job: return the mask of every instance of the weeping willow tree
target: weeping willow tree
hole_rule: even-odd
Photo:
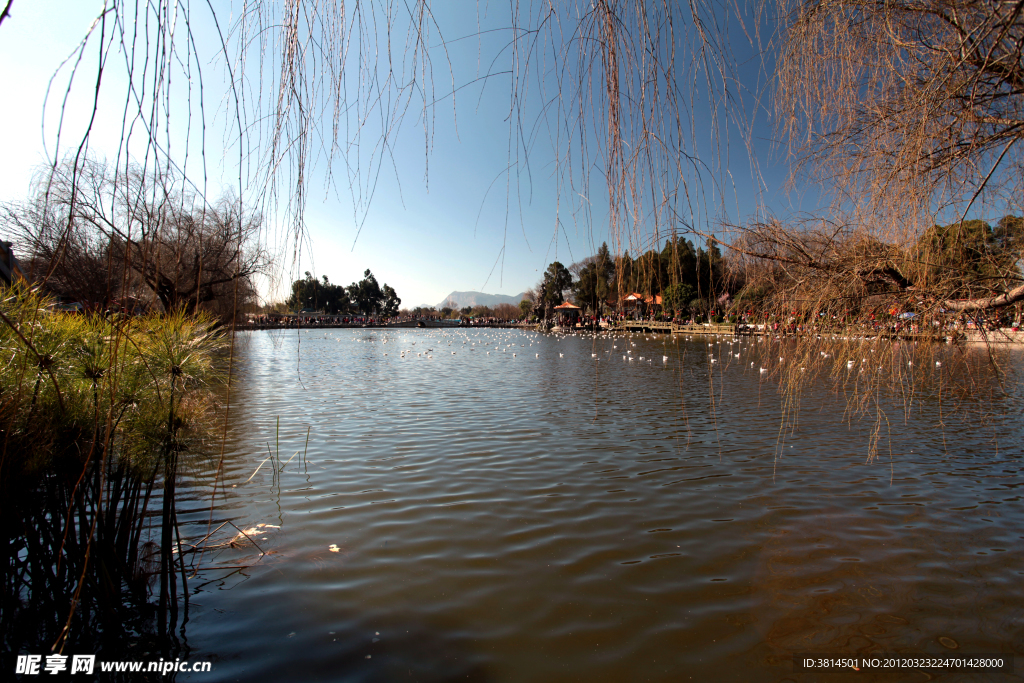
[[[1024,4],[996,0],[846,0],[834,1],[783,2],[775,90],[778,129],[787,143],[794,173],[819,184],[826,192],[820,214],[799,221],[767,220],[749,225],[735,248],[756,259],[786,268],[791,280],[809,294],[800,298],[811,308],[862,306],[916,311],[935,321],[945,314],[996,311],[1024,301],[1021,231],[1013,215],[1021,212],[1024,110]],[[994,230],[971,218],[1008,216]]]
[[[815,211],[794,217],[770,216],[732,227],[729,255],[744,268],[748,296],[761,321],[805,331],[800,343],[771,366],[785,388],[787,416],[797,407],[803,386],[825,379],[839,386],[853,413],[872,416],[875,426],[872,454],[889,424],[893,399],[906,412],[923,400],[985,412],[978,402],[961,402],[1003,374],[993,354],[980,366],[967,353],[943,353],[937,345],[969,328],[984,340],[987,328],[1020,318],[1020,302],[1024,300],[1020,214],[1022,142],[1024,134],[1024,3],[993,0],[782,0],[778,5],[779,26],[772,40],[775,64],[772,105],[778,135],[788,153],[794,185],[812,186],[818,195]],[[899,343],[900,333],[914,336],[913,344]]]

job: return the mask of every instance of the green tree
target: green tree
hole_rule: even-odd
[[[963,299],[992,295],[1021,281],[1019,254],[1022,241],[1024,221],[1014,216],[1005,216],[995,229],[983,220],[970,220],[945,226],[936,225],[923,233],[916,246],[915,256],[923,271],[917,281],[918,285],[927,283],[928,288],[937,288],[949,291],[957,298]]]
[[[353,302],[363,315],[369,315],[379,311],[384,298],[384,293],[371,271],[367,268],[364,272],[364,279],[349,286],[348,291]]]
[[[691,300],[688,307],[693,315],[699,318],[705,316],[709,316],[711,311],[714,310],[714,301],[704,297],[698,297]]]
[[[401,304],[401,300],[394,289],[385,283],[382,289],[382,301],[380,307],[380,313],[384,316],[391,317],[397,314]]]
[[[291,289],[291,295],[286,302],[290,310],[297,311],[303,308],[315,308],[316,302],[316,292],[319,282],[306,270],[304,279],[293,281]]]
[[[693,244],[689,239],[679,238],[672,241],[672,261],[670,267],[670,277],[673,282],[680,282],[688,284],[696,289],[697,283],[697,255]]]
[[[322,276],[322,280],[315,279],[310,272],[306,270],[304,279],[294,281],[291,287],[292,293],[287,302],[288,307],[292,310],[311,309],[332,314],[344,313],[349,307],[348,294],[343,286],[331,284],[326,275]]]
[[[1019,255],[1024,247],[1024,218],[1011,215],[1007,215],[1002,218],[993,229],[993,239],[1000,251],[1010,256]],[[1019,270],[1021,266],[1019,259],[1015,264]]]
[[[525,319],[529,317],[533,310],[534,306],[533,302],[525,298],[519,302],[519,307],[522,313],[522,318]]]
[[[624,296],[633,291],[635,284],[633,280],[634,268],[634,263],[627,249],[623,255],[615,259],[615,280],[613,286],[613,290],[616,300],[620,300]]]
[[[661,254],[653,249],[640,256],[634,264],[632,290],[647,295],[659,294],[668,284],[668,267],[667,260],[663,260]]]
[[[549,317],[552,308],[564,302],[564,293],[572,288],[573,282],[572,275],[566,267],[556,260],[549,265],[538,288],[538,304],[541,308],[541,312],[544,318]]]
[[[689,309],[690,302],[696,297],[696,291],[690,284],[682,282],[678,282],[668,287],[663,294],[663,307],[666,313],[673,315]]]
[[[557,260],[549,265],[544,275],[545,295],[545,302],[554,305],[558,305],[564,302],[564,293],[572,288],[572,276],[566,267]]]
[[[600,313],[613,292],[612,288],[615,272],[615,264],[606,242],[602,242],[594,261],[595,271],[595,292],[597,303],[594,313]]]
[[[591,258],[590,262],[583,266],[579,271],[577,275],[578,279],[573,283],[573,290],[576,302],[580,306],[585,309],[598,310],[599,302],[599,298],[597,292],[599,279],[596,265]]]
[[[575,302],[583,308],[588,309],[597,314],[601,313],[607,300],[611,293],[611,285],[615,270],[615,265],[606,243],[603,243],[596,254],[570,267],[569,271],[577,276],[572,286]]]
[[[696,255],[697,259],[697,278],[696,287],[700,296],[713,300],[725,289],[725,262],[721,252],[716,242],[709,238],[706,243],[707,249],[698,249]]]

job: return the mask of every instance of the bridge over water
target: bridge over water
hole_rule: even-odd
[[[611,328],[619,331],[638,332],[655,332],[677,334],[698,334],[725,335],[748,334],[754,332],[753,328],[748,329],[744,326],[733,324],[679,324],[671,322],[665,322],[638,320],[623,320],[612,323]]]

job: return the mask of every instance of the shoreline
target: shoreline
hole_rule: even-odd
[[[454,324],[438,321],[404,321],[396,323],[360,323],[294,324],[281,325],[267,324],[244,324],[235,326],[235,331],[284,330],[309,329],[358,329],[362,328],[379,329],[449,329],[494,328],[519,329],[537,329],[537,324],[490,323],[486,324],[466,325]]]
[[[235,331],[261,331],[272,330],[285,331],[301,329],[471,329],[475,328],[537,330],[542,327],[535,323],[490,323],[467,325],[442,321],[403,321],[395,323],[336,323],[318,324],[306,323],[282,325],[268,324],[244,324],[235,326]],[[666,323],[653,323],[649,321],[623,321],[603,329],[608,332],[649,332],[675,334],[719,334],[753,336],[780,334],[784,336],[797,336],[802,334],[764,329],[751,325],[742,326],[719,324],[674,326]],[[946,338],[961,343],[1024,346],[1024,330],[1008,328],[999,328],[994,330],[957,330]],[[928,335],[917,333],[882,331],[871,333],[850,328],[850,330],[831,330],[824,334],[835,335],[847,335],[908,340],[918,340]],[[578,329],[592,331],[589,327]]]
[[[973,344],[1001,344],[1020,346],[1024,346],[1024,330],[1019,329],[1015,330],[1011,328],[1000,328],[993,330],[967,330],[963,332],[965,342]]]

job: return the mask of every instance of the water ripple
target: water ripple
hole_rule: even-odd
[[[269,554],[246,571],[203,572],[188,627],[194,658],[215,657],[214,671],[201,680],[492,680],[496,681],[781,680],[791,674],[793,652],[942,652],[941,638],[954,639],[963,652],[1024,652],[1018,622],[1024,603],[1021,532],[1022,438],[1021,401],[1009,401],[980,428],[950,419],[937,431],[939,405],[924,400],[911,416],[895,403],[884,457],[867,458],[872,426],[845,420],[843,397],[821,387],[805,394],[795,431],[780,430],[782,396],[749,362],[781,355],[747,339],[727,348],[743,359],[711,365],[706,343],[639,334],[631,338],[556,337],[502,330],[309,330],[245,335],[224,472],[227,489],[215,515],[247,524],[272,520],[282,528],[266,537]],[[204,530],[210,503],[198,489],[181,516],[189,528]],[[246,483],[270,447],[284,471],[264,467]],[[1003,365],[1018,374],[1021,358],[1011,353]],[[656,361],[621,361],[626,351]],[[716,358],[730,339],[712,339]]]

